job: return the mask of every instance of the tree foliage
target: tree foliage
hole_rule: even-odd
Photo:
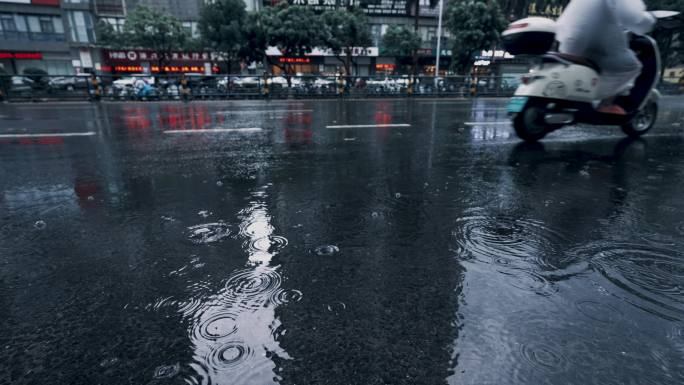
[[[666,27],[661,24],[657,24],[655,30],[651,33],[658,43],[660,50],[662,66],[662,72],[667,68],[684,63],[684,20],[680,14],[679,22],[675,25]],[[645,0],[649,10],[660,10],[677,11],[684,14],[684,1],[680,0]]]
[[[253,12],[247,14],[246,22],[243,26],[244,39],[244,45],[240,57],[247,62],[262,61],[266,56],[266,51],[268,47],[268,39],[266,27],[264,20],[268,15],[261,12]]]
[[[457,0],[450,3],[445,13],[446,25],[452,35],[453,66],[460,73],[465,73],[470,67],[475,54],[483,49],[489,49],[500,39],[500,33],[507,27],[507,22],[502,13],[497,2],[484,0]]]
[[[112,48],[125,48],[127,40],[121,32],[116,31],[112,25],[102,20],[101,20],[96,23],[95,30],[97,41],[100,46]]]
[[[99,45],[114,48],[132,48],[145,49],[156,53],[158,58],[157,64],[161,66],[166,62],[172,51],[188,48],[188,43],[196,45],[197,43],[191,40],[179,20],[169,14],[157,11],[140,5],[126,17],[122,31],[117,31],[109,24],[102,21],[95,26]]]
[[[286,2],[282,2],[275,6],[267,8],[261,11],[260,19],[266,41],[268,45],[279,49],[283,56],[302,56],[321,44],[323,35],[322,34],[320,18],[313,10],[307,7],[297,6],[290,6]],[[288,67],[278,63],[272,63],[284,69]]]
[[[417,33],[403,26],[391,25],[387,30],[383,38],[382,43],[383,55],[387,56],[406,57],[411,56],[415,50],[419,49],[421,45],[421,38]]]
[[[245,9],[245,4],[243,0],[219,0],[212,3],[208,3],[203,7],[198,25],[201,35],[206,47],[220,55],[229,62],[241,59],[246,43],[246,31],[245,24],[247,20],[247,13]]]
[[[123,27],[123,32],[127,38],[129,38],[133,46],[149,50],[157,53],[160,58],[160,62],[164,61],[171,51],[182,49],[188,37],[186,32],[178,19],[166,13],[161,12],[142,6],[138,6],[134,11],[128,14]]]
[[[352,54],[353,47],[366,47],[372,44],[370,29],[365,15],[358,7],[347,10],[340,9],[327,11],[321,15],[322,27],[321,41],[323,47],[330,49],[340,60],[341,56],[345,56],[344,64],[346,75],[351,74]]]

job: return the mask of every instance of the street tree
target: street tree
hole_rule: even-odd
[[[108,23],[103,20],[99,20],[95,26],[96,40],[98,45],[104,47],[117,49],[124,48],[128,48],[126,43],[131,40],[125,36],[124,36],[123,32],[117,31],[112,25]]]
[[[415,51],[419,49],[421,45],[421,39],[419,35],[410,29],[403,26],[393,25],[387,29],[382,41],[382,54],[386,56],[405,57],[411,57]],[[411,65],[415,66],[415,62]],[[411,73],[413,73],[413,67]]]
[[[244,61],[249,63],[254,62],[262,62],[266,57],[266,51],[268,47],[268,39],[266,27],[267,23],[264,20],[270,16],[269,12],[264,11],[260,12],[251,12],[247,14],[245,23],[243,25],[243,31],[244,43],[240,52],[239,55]]]
[[[243,48],[246,44],[245,27],[247,19],[247,13],[245,9],[245,4],[243,0],[218,0],[207,4],[203,7],[198,25],[201,36],[205,46],[215,53],[221,56],[226,62],[230,73],[233,63],[238,61],[242,58]]]
[[[270,46],[278,48],[284,57],[302,56],[311,51],[315,47],[320,45],[322,41],[322,25],[320,17],[309,7],[295,6],[288,5],[287,2],[282,2],[275,6],[267,8],[261,11],[262,15],[261,22],[264,28],[267,44]],[[287,74],[290,67],[288,62],[272,62],[272,64],[280,68]]]
[[[144,49],[151,51],[157,55],[157,63],[162,71],[165,63],[167,63],[173,51],[178,50],[183,48],[188,36],[185,30],[178,19],[166,13],[156,11],[143,6],[139,6],[132,12],[128,14],[124,23],[123,30],[124,36],[129,39],[131,46]]]
[[[322,42],[322,46],[331,50],[339,60],[343,63],[346,75],[351,75],[351,67],[353,63],[353,47],[366,47],[371,45],[372,40],[369,26],[365,14],[359,8],[353,8],[348,10],[338,9],[324,12],[321,16],[323,25]]]
[[[684,63],[684,22],[680,16],[679,22],[674,25],[669,25],[657,24],[655,29],[651,34],[658,43],[660,51],[662,67],[661,72],[661,77],[663,76],[666,69]],[[660,10],[677,11],[684,14],[684,1],[680,0],[645,0],[649,10]]]
[[[490,0],[457,0],[451,2],[446,10],[445,17],[446,24],[452,36],[452,63],[458,73],[465,74],[469,70],[474,58],[474,54],[484,49],[491,49],[499,41],[500,33],[507,27],[507,22],[502,13],[497,2]]]

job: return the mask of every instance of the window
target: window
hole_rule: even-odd
[[[15,32],[17,31],[17,27],[14,19],[12,15],[10,14],[4,14],[0,15],[0,23],[2,26],[2,30],[8,32]]]
[[[183,21],[182,26],[185,30],[188,36],[192,36],[192,23],[190,22],[184,22]]]
[[[428,27],[427,30],[427,40],[430,41],[436,40],[437,36],[436,37],[437,32],[437,28],[435,27]]]
[[[26,19],[28,25],[29,31],[30,32],[35,33],[39,33],[41,32],[39,20],[37,16],[27,16]]]
[[[64,34],[64,28],[63,24],[62,19],[61,17],[52,17],[53,27],[55,33],[60,34]]]
[[[55,33],[55,30],[53,22],[51,17],[40,17],[39,21],[40,25],[40,28],[43,33]]]
[[[199,37],[199,33],[197,27],[197,22],[182,22],[182,25],[189,37],[195,38]]]
[[[64,41],[64,30],[61,17],[34,15],[6,14],[0,14],[0,31],[4,31],[4,37],[14,39],[25,39],[42,41],[45,40],[51,40]]]
[[[26,23],[26,19],[25,16],[21,15],[16,15],[15,13],[14,17],[14,21],[16,26],[16,30],[20,32],[26,32],[28,31]]]
[[[99,19],[110,25],[114,30],[118,32],[122,32],[123,30],[123,26],[125,22],[125,19],[123,18],[108,17]]]
[[[93,24],[89,14],[81,11],[67,11],[70,33],[70,37],[72,41],[84,43],[93,42],[94,38]]]

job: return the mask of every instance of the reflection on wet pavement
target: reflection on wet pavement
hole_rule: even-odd
[[[573,127],[551,134],[542,145],[519,144],[513,135],[501,100],[252,101],[187,104],[183,103],[24,105],[0,105],[0,151],[0,330],[0,383],[269,384],[672,384],[684,382],[684,184],[683,103],[665,98],[659,126],[642,140],[627,140],[614,128]],[[94,131],[92,136],[55,136]]]

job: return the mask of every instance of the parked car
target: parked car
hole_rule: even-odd
[[[250,89],[254,89],[259,87],[260,83],[260,79],[256,77],[238,77],[232,78],[232,82],[238,90]]]
[[[9,93],[11,94],[29,96],[35,91],[41,88],[41,85],[37,83],[33,80],[28,77],[24,76],[11,76],[9,84]]]
[[[89,87],[90,75],[79,75],[81,76],[57,77],[50,78],[48,82],[48,86],[51,91],[62,90],[72,91],[76,89],[86,89]]]

